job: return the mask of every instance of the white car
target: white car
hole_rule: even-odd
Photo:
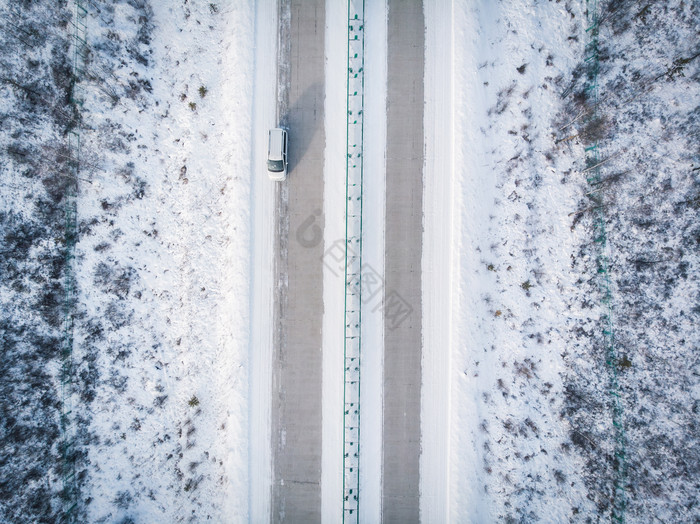
[[[267,166],[270,179],[276,181],[282,181],[286,180],[288,163],[287,160],[287,150],[288,138],[286,130],[279,128],[269,130],[268,153]]]

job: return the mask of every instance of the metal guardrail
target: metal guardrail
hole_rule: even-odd
[[[364,100],[364,0],[348,0],[347,95],[347,108],[346,188],[345,275],[344,392],[343,497],[343,522],[357,522],[360,502],[359,483],[360,449],[360,378],[362,299],[362,223]]]

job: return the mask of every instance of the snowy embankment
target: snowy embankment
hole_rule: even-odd
[[[504,518],[565,521],[577,510],[588,514],[592,509],[581,480],[582,462],[567,452],[568,427],[559,415],[563,400],[562,353],[568,345],[567,306],[576,300],[575,276],[570,272],[570,257],[584,232],[571,232],[568,214],[575,206],[580,187],[570,179],[577,156],[555,156],[551,122],[560,109],[563,79],[575,64],[577,48],[566,37],[581,35],[580,10],[569,12],[562,4],[501,3],[481,2],[470,7],[455,8],[454,104],[455,124],[454,175],[454,213],[453,320],[451,365],[450,462],[451,516],[457,521],[491,521]]]
[[[423,514],[436,516],[444,507],[452,520],[462,522],[491,521],[507,517],[564,520],[571,515],[570,500],[585,510],[586,501],[580,473],[582,463],[561,448],[568,439],[566,425],[559,416],[562,399],[561,352],[567,345],[567,317],[561,314],[575,297],[574,277],[569,270],[569,255],[580,240],[570,229],[568,214],[575,206],[579,187],[562,182],[563,173],[571,170],[575,157],[552,160],[553,140],[550,123],[559,110],[558,84],[574,64],[576,50],[567,42],[568,30],[580,12],[568,12],[562,5],[482,2],[470,6],[457,5],[432,14],[430,21],[436,25],[452,19],[452,55],[441,48],[445,37],[429,39],[427,55],[452,62],[448,67],[436,66],[451,77],[453,127],[447,126],[433,148],[452,155],[452,166],[438,172],[428,163],[426,174],[426,214],[435,213],[444,222],[426,229],[426,242],[435,247],[424,280],[424,303],[433,314],[426,319],[427,355],[433,353],[450,375],[446,392],[437,373],[426,374],[424,405],[448,410],[439,416],[449,432],[446,436],[424,423],[424,438],[443,445],[445,455],[436,457],[446,470],[433,472],[445,492],[423,484],[432,497],[424,499]],[[430,100],[444,114],[445,93]],[[438,80],[428,83],[430,93],[446,89]],[[431,193],[451,197],[451,203],[432,198]]]
[[[691,497],[698,487],[690,472],[698,459],[697,425],[691,413],[697,408],[697,370],[691,353],[699,341],[692,319],[697,319],[697,231],[691,212],[697,208],[697,146],[690,137],[697,136],[698,72],[697,50],[692,45],[697,8],[680,1],[669,5],[600,4],[599,70],[593,69],[591,34],[582,2],[494,2],[475,3],[438,3],[428,9],[427,68],[426,89],[427,135],[424,290],[425,340],[423,409],[422,514],[427,521],[483,522],[594,521],[620,517],[643,523],[653,514],[664,521],[691,521],[698,516]],[[588,183],[585,149],[598,144],[602,151],[601,182]],[[622,432],[613,427],[613,395],[619,394],[623,408]],[[608,231],[607,244],[599,237],[595,220],[600,208]],[[612,295],[608,309],[600,279],[608,277]],[[602,256],[610,256],[609,277],[600,271]],[[600,105],[589,94],[597,77]],[[606,331],[612,310],[614,338]]]
[[[455,203],[454,246],[456,253],[451,378],[451,462],[452,516],[457,520],[493,520],[506,517],[560,521],[570,518],[576,508],[585,514],[592,511],[581,478],[582,462],[567,452],[568,426],[560,416],[563,399],[562,354],[568,344],[567,307],[577,299],[576,276],[570,270],[570,256],[586,232],[571,232],[569,215],[581,190],[571,178],[581,150],[571,155],[556,155],[551,122],[560,109],[564,78],[577,62],[579,47],[574,38],[582,37],[582,11],[561,4],[501,3],[483,2],[455,10],[454,104],[455,108]]]
[[[254,3],[216,4],[119,2],[91,5],[87,33],[91,54],[88,62],[87,99],[82,109],[84,169],[78,204],[80,231],[76,254],[81,319],[76,324],[76,344],[83,395],[85,470],[81,485],[86,521],[99,522],[245,521],[248,516],[248,363],[249,331],[251,144],[253,76]]]
[[[550,464],[547,451],[532,453],[538,444],[554,449],[566,435],[551,399],[562,389],[560,355],[555,351],[543,357],[538,345],[563,344],[567,328],[557,314],[563,307],[559,289],[572,287],[568,257],[562,254],[560,235],[574,245],[567,218],[579,193],[576,187],[563,187],[543,151],[554,147],[549,124],[560,109],[554,86],[574,64],[573,52],[551,57],[548,49],[566,50],[566,36],[553,30],[571,17],[563,8],[538,13],[550,26],[543,31],[555,36],[545,47],[533,48],[528,45],[542,29],[523,5],[501,20],[499,10],[482,12],[458,7],[453,14],[448,3],[425,6],[428,24],[426,76],[426,237],[424,285],[425,339],[421,476],[422,514],[427,521],[442,522],[450,513],[456,521],[498,518],[518,496],[529,497],[528,479],[539,474],[550,498],[537,502],[542,513],[557,518],[570,508],[549,509],[550,501],[562,498],[564,474],[579,480],[580,461],[561,457],[561,450],[553,450],[554,462]],[[342,429],[331,423],[339,405],[338,381],[325,379],[324,390],[324,516],[335,517],[339,447],[333,444]],[[332,215],[342,197],[336,175],[343,167],[334,163],[333,149],[344,146],[340,133],[329,133],[326,167],[326,245],[335,242]],[[499,436],[499,442],[514,452],[498,450],[498,463],[492,467],[478,463],[484,450],[475,449],[473,430],[487,432],[488,423],[501,425],[513,437],[525,434],[525,443]],[[343,312],[335,311],[341,285],[326,285],[324,377],[338,376],[340,370],[333,357],[333,321]],[[381,479],[362,468],[361,516],[377,518],[380,504],[378,497]],[[362,366],[375,374],[363,373],[363,423],[381,406],[366,388],[374,374],[379,377],[376,392],[381,393],[381,359],[368,368],[365,359]],[[327,73],[327,120],[336,123],[334,108],[345,102],[337,93],[342,87],[331,66]],[[541,400],[502,395],[505,388],[527,389],[530,379],[544,390]],[[510,477],[517,487],[494,493],[495,505],[481,493],[493,469],[497,470],[491,482],[497,486]],[[370,41],[370,25],[381,17],[367,17],[368,84],[373,79],[370,58],[381,52],[380,38]],[[363,431],[363,456],[381,451],[380,436]],[[485,376],[479,383],[465,381],[466,369],[481,361]],[[330,65],[341,63],[343,57],[333,37],[328,37],[327,50]],[[530,178],[506,180],[521,154]],[[500,389],[503,402],[497,398],[479,410],[483,392]],[[475,358],[474,344],[488,345],[498,340],[504,347],[478,347],[494,354]],[[518,80],[523,100],[506,112]],[[497,253],[506,234],[511,239],[513,253]],[[380,345],[372,346],[363,331],[364,354],[373,356]],[[536,194],[521,201],[514,189],[522,185]],[[460,370],[455,381],[444,380],[451,366]],[[538,171],[551,177],[539,192]],[[368,102],[381,102],[377,89],[369,90]],[[366,168],[369,197],[376,177]],[[507,28],[516,24],[525,32],[509,36]],[[495,174],[504,156],[512,167]],[[378,135],[382,128],[380,119],[367,129]],[[572,158],[556,166],[561,170],[571,169]],[[503,378],[494,376],[505,366],[513,367]],[[492,305],[490,294],[500,301],[503,311]],[[494,35],[488,44],[478,45],[479,39]],[[534,335],[539,326],[549,339]],[[511,261],[496,267],[499,256]],[[327,19],[332,22],[335,11],[329,7]],[[493,322],[506,322],[500,333]],[[502,281],[489,275],[504,271]],[[503,231],[493,226],[491,221],[504,225]],[[481,249],[492,257],[484,262]],[[530,241],[544,231],[546,238]],[[494,319],[484,331],[481,323]],[[486,147],[492,143],[501,145],[497,150]],[[372,166],[382,172],[381,160]],[[535,278],[542,290],[535,294]],[[491,114],[498,124],[490,128]],[[552,275],[541,273],[545,265]],[[375,137],[365,143],[379,144]],[[521,300],[534,296],[529,304]]]

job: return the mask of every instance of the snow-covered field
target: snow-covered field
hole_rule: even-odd
[[[572,503],[588,514],[581,476],[582,462],[562,449],[569,436],[559,414],[563,400],[562,352],[567,345],[567,304],[576,297],[575,276],[569,269],[570,255],[586,232],[571,232],[567,213],[575,207],[580,188],[574,183],[562,183],[563,172],[572,171],[577,157],[569,154],[550,161],[555,142],[550,124],[560,105],[558,82],[573,68],[578,57],[568,37],[573,23],[579,36],[581,11],[568,12],[563,4],[520,2],[484,2],[454,6],[453,108],[454,130],[452,240],[445,247],[452,272],[450,300],[442,303],[451,319],[449,352],[450,396],[449,409],[449,517],[458,522],[482,522],[506,519],[564,521],[572,516]]]
[[[254,17],[254,2],[215,3],[126,1],[89,3],[86,36],[90,50],[80,84],[84,101],[80,111],[81,163],[78,199],[78,238],[75,253],[78,311],[75,324],[74,424],[79,427],[77,468],[80,488],[79,522],[112,522],[245,521],[248,516],[248,363],[250,308],[250,216]],[[62,213],[60,193],[54,196],[56,221],[40,205],[51,174],[50,164],[22,184],[21,162],[3,163],[3,227],[8,236],[8,223],[41,224],[56,231],[23,241],[39,263],[43,258],[35,249],[56,251],[60,262]],[[70,67],[71,4],[66,9],[34,7],[5,18],[18,34],[38,39],[35,19],[48,25],[48,43],[30,48],[24,66],[18,55],[3,55],[3,60],[20,62],[3,71],[23,83],[20,72],[41,65],[59,81],[61,52]],[[41,459],[33,476],[46,479],[36,487],[27,482],[16,496],[24,522],[51,518],[60,507],[56,495],[62,486],[56,417],[38,410],[36,424],[51,425],[49,447],[57,455]],[[32,308],[18,299],[30,290],[3,287],[3,304],[17,303],[15,318],[48,344],[45,370],[59,384],[60,319],[52,319],[45,328],[28,316]],[[59,148],[66,143],[66,118],[54,116],[55,125],[35,120],[30,134],[25,115],[4,134],[4,148],[10,147],[15,129],[24,129],[24,148]],[[56,289],[54,302],[62,302],[60,271],[36,268],[37,278]],[[26,441],[15,449],[3,434],[3,456],[39,452]],[[23,101],[24,93],[4,82],[5,98]],[[30,394],[17,400],[20,410],[36,410]],[[14,510],[3,502],[2,521],[13,520]],[[19,429],[3,415],[5,432]],[[20,52],[29,47],[6,36]],[[17,380],[22,380],[19,370],[6,369]],[[19,6],[5,7],[5,13],[19,11]],[[45,497],[34,509],[37,492]],[[45,393],[46,403],[57,405]],[[4,342],[11,334],[3,329]],[[16,395],[25,388],[14,386]]]
[[[151,9],[144,3],[105,4],[92,16],[87,35],[95,55],[87,70],[101,72],[104,84],[120,98],[106,97],[98,78],[83,109],[83,146],[94,161],[78,200],[81,232],[77,250],[80,303],[86,305],[76,341],[92,377],[86,464],[87,476],[83,489],[88,521],[116,521],[128,517],[136,521],[246,520],[247,515],[249,287],[251,145],[254,5],[245,1],[223,6],[154,2]]]
[[[690,522],[698,519],[698,444],[695,414],[698,402],[697,355],[698,339],[697,218],[698,116],[697,3],[675,2],[643,5],[630,2],[600,3],[599,70],[595,76],[591,33],[584,2],[485,1],[438,3],[428,10],[427,71],[436,78],[426,77],[427,140],[425,246],[424,282],[425,336],[423,417],[422,514],[427,521],[484,522],[594,522],[620,518],[633,522]],[[585,149],[599,144],[602,183],[589,184]],[[610,309],[601,291],[601,253],[609,258]],[[602,208],[608,243],[601,243],[594,225]],[[614,396],[621,398],[621,431],[613,425]],[[597,80],[598,111],[588,87]],[[612,318],[612,339],[608,332],[607,318]]]

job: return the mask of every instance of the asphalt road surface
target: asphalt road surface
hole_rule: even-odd
[[[325,141],[324,124],[324,55],[325,21],[324,0],[280,0],[281,26],[280,51],[280,83],[288,82],[289,88],[281,91],[279,120],[289,131],[289,173],[287,182],[281,183],[278,193],[278,243],[276,249],[279,289],[277,293],[274,325],[278,327],[274,342],[272,398],[272,442],[273,480],[271,506],[271,522],[297,522],[312,523],[321,521],[321,388],[322,368],[321,333],[323,310],[322,267],[323,241],[323,170]],[[292,14],[287,23],[284,19],[284,12]],[[288,31],[288,43],[283,41]]]
[[[419,523],[419,486],[421,367],[422,342],[421,331],[421,299],[423,124],[424,24],[423,6],[420,0],[388,0],[388,47],[386,184],[385,279],[384,315],[383,464],[382,518],[384,523]]]

